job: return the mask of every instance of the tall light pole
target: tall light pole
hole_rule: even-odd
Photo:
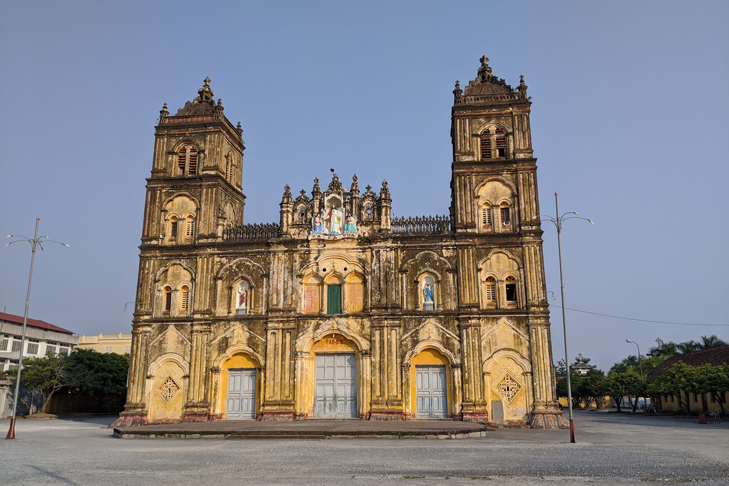
[[[35,231],[33,239],[20,235],[8,235],[7,238],[19,238],[4,245],[7,246],[20,241],[26,241],[31,244],[32,252],[27,293],[23,322],[21,342],[15,388],[14,400],[11,418],[10,427],[6,439],[15,439],[15,426],[17,407],[19,396],[19,388],[22,370],[23,353],[24,349],[30,296],[35,254],[38,246],[44,251],[42,243],[49,242],[57,243],[67,247],[70,245],[63,243],[48,239],[48,236],[44,236],[38,237],[38,229],[40,218],[36,218]]]
[[[639,345],[635,342],[629,339],[626,339],[626,342],[635,344],[637,346],[638,354],[639,365],[642,385],[643,384],[644,386],[644,378],[642,364],[642,360]],[[647,411],[647,407],[646,405],[646,409]],[[645,401],[645,396],[644,399]]]
[[[580,219],[585,220],[594,225],[590,219],[580,217],[577,212],[568,212],[561,215],[559,211],[558,193],[555,192],[556,217],[552,217],[547,215],[538,215],[533,219],[538,219],[550,221],[556,226],[558,237],[558,246],[560,273],[560,280],[562,308],[563,325],[567,374],[568,403],[570,431],[570,442],[575,443],[573,415],[570,370],[566,318],[566,313],[562,258],[561,243],[561,233],[563,222],[568,219]]]

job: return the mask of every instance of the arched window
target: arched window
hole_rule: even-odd
[[[481,225],[484,230],[491,228],[492,224],[492,209],[490,203],[484,203],[481,208]]]
[[[507,154],[506,133],[500,128],[493,129],[487,128],[481,133],[480,138],[481,160],[496,158],[506,158]]]
[[[496,306],[496,281],[494,277],[488,277],[485,282],[484,287],[484,291],[485,301],[487,306]]]
[[[506,202],[502,202],[500,206],[500,218],[502,227],[511,226],[510,209],[510,205]]]
[[[342,314],[342,289],[343,285],[341,280],[335,276],[330,276],[325,280],[326,296],[326,314]]]
[[[178,173],[182,176],[193,176],[197,174],[197,160],[198,154],[196,148],[192,145],[188,144],[181,147],[177,154]]]
[[[187,286],[182,286],[181,290],[181,294],[180,305],[181,310],[185,311],[189,310],[189,287]]]
[[[497,127],[496,131],[496,145],[497,157],[502,158],[506,158],[506,140],[505,135],[502,129],[498,128]]]
[[[194,219],[192,216],[188,216],[186,219],[185,236],[185,241],[190,244],[193,240],[194,236]]]
[[[164,312],[169,313],[171,309],[172,294],[172,290],[171,287],[167,286],[163,288],[164,296],[164,306],[163,308]]]
[[[517,302],[517,298],[516,279],[512,276],[508,276],[505,281],[505,288],[506,300],[507,306],[516,306]]]
[[[178,233],[178,222],[177,217],[173,216],[170,219],[170,231],[169,229],[170,240],[172,241],[176,240]]]
[[[306,206],[302,204],[298,206],[296,216],[298,224],[299,223],[305,223],[306,221]]]
[[[375,219],[374,218],[374,206],[373,202],[369,201],[367,201],[364,205],[364,219],[369,220]]]
[[[486,128],[481,134],[481,159],[491,159],[491,130]]]

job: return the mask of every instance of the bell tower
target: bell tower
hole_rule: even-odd
[[[463,90],[456,80],[451,129],[453,152],[451,188],[452,193],[451,214],[458,250],[459,325],[465,342],[479,343],[506,319],[529,340],[532,388],[534,392],[534,406],[531,419],[533,427],[564,425],[557,407],[553,375],[549,316],[545,285],[536,173],[537,169],[532,147],[529,117],[531,105],[523,75],[516,89],[493,74],[488,58],[483,56],[475,78]],[[463,415],[478,417],[485,413],[498,417],[500,410],[485,410],[489,377],[482,378],[475,355],[487,352],[475,346],[463,362],[464,398]]]
[[[245,197],[242,192],[242,168],[244,147],[240,122],[235,126],[225,117],[221,99],[214,101],[214,94],[210,86],[210,79],[206,78],[195,99],[187,102],[175,115],[169,115],[166,102],[160,113],[159,122],[156,127],[154,156],[151,177],[147,179],[147,193],[142,241],[143,245],[171,245],[192,244],[215,240],[222,236],[223,228],[243,223]]]

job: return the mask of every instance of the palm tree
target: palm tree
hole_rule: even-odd
[[[677,344],[678,351],[682,354],[687,354],[692,353],[701,349],[699,343],[693,340],[688,341]]]
[[[729,345],[728,343],[720,339],[715,335],[709,336],[702,336],[701,338],[702,342],[699,345],[700,349],[704,350],[709,349],[720,347]]]

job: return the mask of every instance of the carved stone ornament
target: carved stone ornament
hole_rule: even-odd
[[[177,111],[176,116],[191,115],[202,115],[213,114],[216,107],[214,99],[214,94],[209,85],[210,81],[209,77],[206,77],[204,81],[204,86],[198,90],[198,96],[191,102],[189,101],[185,103],[184,107]],[[222,104],[219,103],[220,109],[222,109]]]
[[[170,375],[162,384],[158,389],[158,393],[160,397],[166,403],[171,402],[176,396],[179,392],[181,388]]]

